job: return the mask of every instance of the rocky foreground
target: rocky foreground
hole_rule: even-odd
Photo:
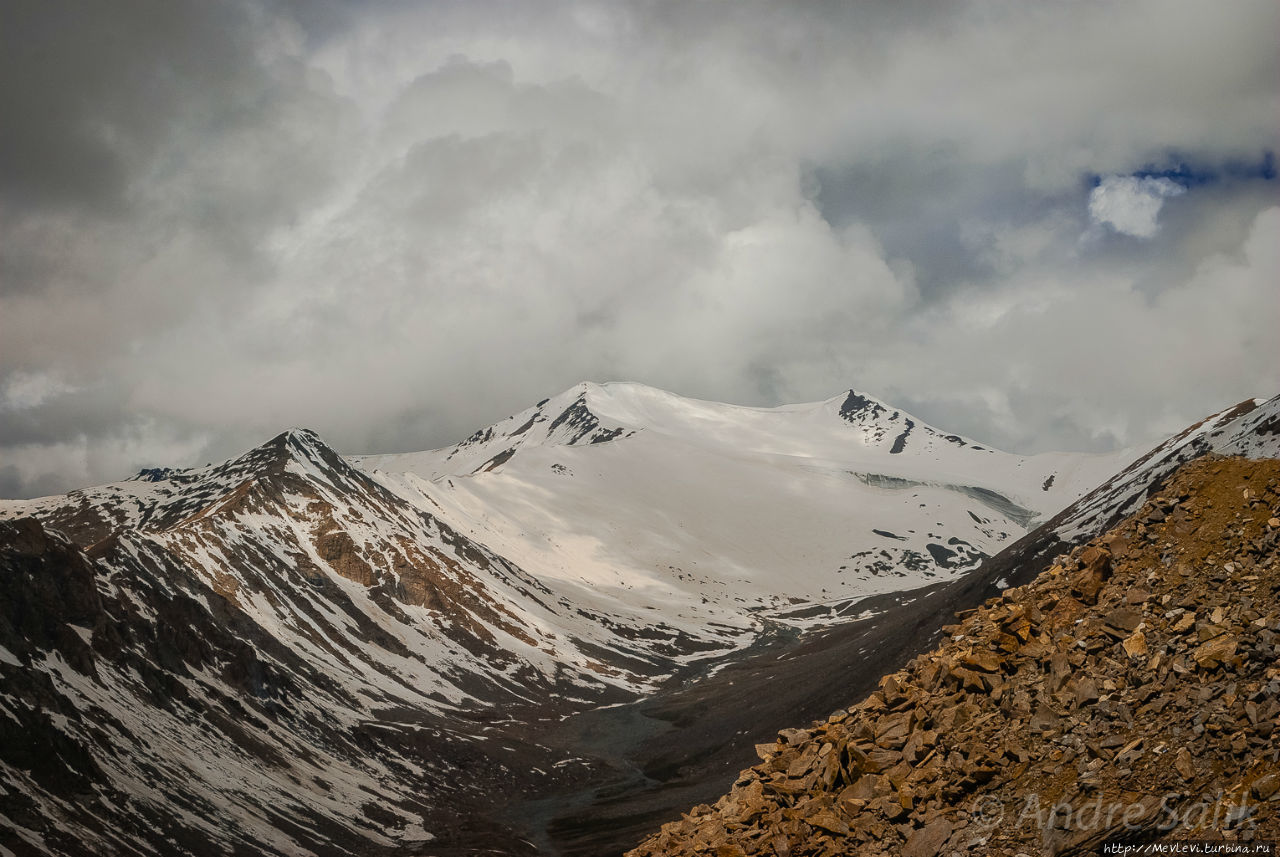
[[[806,729],[782,730],[776,742],[757,747],[763,762],[741,773],[730,792],[714,804],[697,806],[631,851],[628,857],[858,855],[1091,855],[1105,842],[1200,838],[1240,841],[1280,839],[1280,754],[1276,730],[1280,709],[1280,461],[1209,456],[1186,464],[1138,513],[1061,560],[1032,583],[1005,591],[948,628],[948,641],[880,681],[879,689],[858,704]]]

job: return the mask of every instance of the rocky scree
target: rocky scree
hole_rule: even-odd
[[[713,805],[698,805],[629,852],[629,857],[859,855],[1084,855],[1110,840],[1148,842],[1167,837],[1280,840],[1280,752],[1276,743],[1280,710],[1280,461],[1207,456],[1184,465],[1142,509],[1107,533],[1063,556],[1043,575],[962,615],[944,643],[885,678],[868,698],[808,728],[782,730],[774,742],[757,746],[762,763],[742,772],[730,792]]]

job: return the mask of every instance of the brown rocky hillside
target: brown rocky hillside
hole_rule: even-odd
[[[1006,590],[949,627],[947,642],[885,678],[868,698],[805,729],[782,730],[775,743],[758,746],[762,763],[742,772],[731,791],[713,805],[699,805],[630,852],[628,857],[858,855],[1079,855],[1095,853],[1106,841],[1151,842],[1161,837],[1280,841],[1280,461],[1209,456],[1184,465],[1156,498],[1104,535],[1070,553],[1029,585]]]

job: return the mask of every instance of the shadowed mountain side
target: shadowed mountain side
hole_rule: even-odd
[[[943,626],[952,622],[956,613],[982,604],[1004,571],[1002,562],[963,579],[910,593],[874,597],[859,605],[879,615],[807,636],[804,640],[778,640],[688,686],[662,691],[647,700],[573,717],[541,739],[553,744],[586,731],[614,731],[611,726],[626,724],[631,728],[629,747],[615,736],[619,753],[608,760],[616,775],[591,795],[573,802],[574,809],[551,818],[545,833],[556,854],[568,857],[602,857],[620,854],[689,806],[712,799],[728,790],[739,771],[755,761],[754,744],[790,725],[822,718],[874,689],[880,677],[937,644]],[[1052,556],[1038,560],[1033,552],[1031,562],[1045,568]],[[512,817],[528,812],[528,808],[512,807]],[[1033,541],[1034,533],[1013,548]]]

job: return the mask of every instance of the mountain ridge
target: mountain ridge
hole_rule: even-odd
[[[900,445],[909,415],[850,406],[858,425],[839,413],[851,396],[771,410],[698,403],[631,387],[565,393],[532,408],[544,416],[485,431],[450,462],[450,448],[399,460],[455,468],[432,477],[373,466],[391,459],[341,456],[310,430],[291,429],[226,462],[202,468],[146,471],[132,480],[33,501],[0,501],[0,573],[9,592],[29,593],[0,624],[0,719],[16,730],[0,747],[0,815],[15,820],[0,844],[47,854],[152,853],[171,837],[192,855],[243,847],[262,854],[416,853],[467,854],[482,841],[521,855],[560,823],[546,813],[545,794],[568,795],[590,807],[597,787],[669,807],[643,784],[680,776],[682,746],[706,760],[692,787],[706,788],[742,737],[715,734],[700,717],[717,705],[695,690],[748,678],[736,665],[772,652],[874,644],[882,648],[854,663],[891,664],[902,626],[931,634],[934,613],[957,603],[950,593],[998,584],[987,560],[1032,525],[982,491],[1043,501],[1030,511],[1042,517],[1089,479],[1085,467],[1068,477],[1069,457],[1030,459],[963,445],[915,426]],[[1217,443],[1269,441],[1274,400],[1258,413],[1219,415],[1183,437],[1155,463]],[[638,765],[582,738],[594,716],[608,730],[643,725],[663,747]],[[30,738],[61,749],[43,769],[24,748]],[[497,792],[528,811],[499,819],[489,803]],[[513,438],[525,440],[520,452],[482,469]],[[798,685],[776,700],[780,707],[808,690]],[[81,810],[63,796],[88,787]],[[869,544],[885,554],[848,562]],[[1060,475],[1051,492],[1040,487],[1046,471]],[[1125,483],[1113,491],[1117,503],[1131,502]],[[245,776],[258,783],[249,793],[235,790]],[[1130,473],[1135,486],[1156,471]],[[370,794],[362,804],[339,794]]]
[[[939,430],[872,397],[851,391],[817,402],[769,408],[730,405],[685,398],[638,383],[579,384],[475,433],[458,445],[417,453],[353,456],[351,462],[409,502],[459,522],[469,536],[541,577],[612,594],[615,601],[634,601],[636,590],[665,591],[675,603],[657,608],[745,629],[759,623],[753,615],[791,615],[795,604],[848,601],[962,573],[1120,467],[1128,452],[1097,456],[1062,454],[1018,457]],[[771,580],[782,575],[790,582],[785,598]]]

